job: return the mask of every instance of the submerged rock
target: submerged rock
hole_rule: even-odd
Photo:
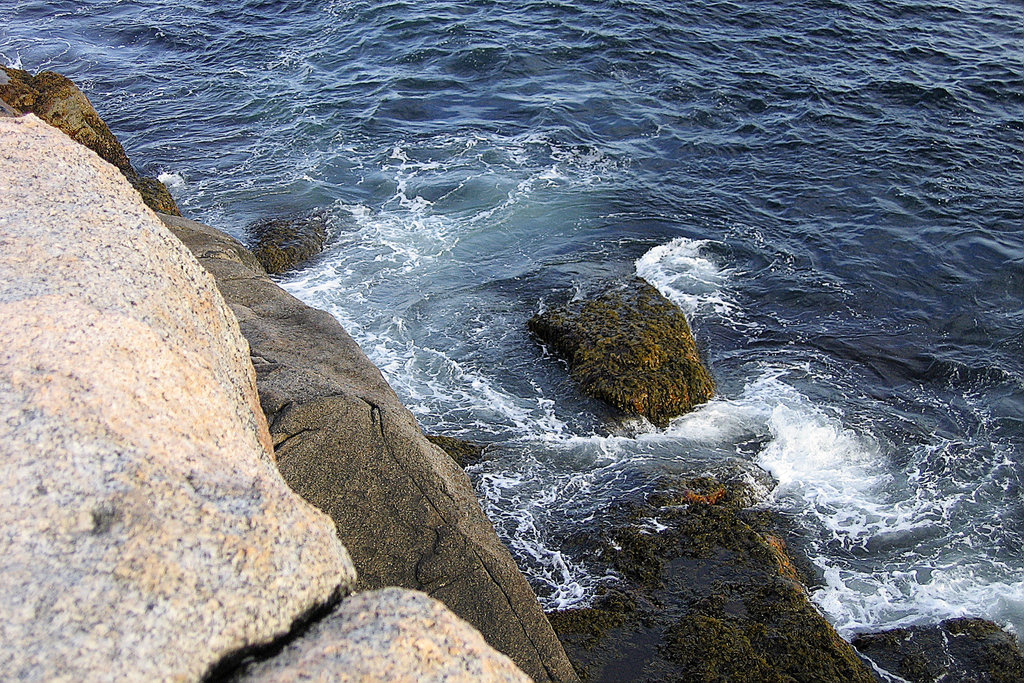
[[[633,278],[624,285],[612,288],[595,297],[553,308],[534,317],[528,323],[529,329],[568,361],[573,377],[587,394],[605,401],[630,415],[642,415],[658,426],[667,426],[669,420],[710,399],[714,392],[714,381],[704,365],[684,313],[641,278]]]
[[[64,134],[30,116],[0,121],[0,457],[0,679],[9,680],[197,680],[226,657],[276,640],[308,612],[336,600],[355,585],[353,568],[329,518],[291,492],[274,465],[268,428],[260,408],[248,346],[212,278],[142,202],[119,172]]]
[[[280,683],[315,680],[378,681],[444,681],[452,683],[528,683],[529,679],[506,657],[493,650],[476,630],[455,616],[440,603],[420,592],[389,588],[359,594],[344,601],[329,615],[272,659],[252,667],[236,680],[245,681],[271,681]]]
[[[472,442],[443,435],[426,434],[426,438],[446,452],[459,466],[465,468],[480,461],[483,457],[484,448]]]
[[[47,71],[34,75],[22,70],[0,66],[0,99],[19,113],[33,113],[46,123],[59,129],[76,141],[97,153],[101,158],[117,167],[153,210],[180,216],[178,208],[164,184],[154,178],[142,177],[132,165],[122,145],[99,115],[89,100],[71,80],[62,75]]]
[[[609,513],[612,522],[603,537],[599,554],[624,580],[601,596],[592,608],[554,613],[549,616],[573,662],[589,681],[779,681],[833,682],[874,681],[874,677],[850,645],[842,640],[809,600],[780,534],[772,531],[774,520],[769,512],[744,509],[755,499],[750,484],[739,480],[701,477],[667,481],[642,504]]]
[[[258,221],[250,225],[246,230],[252,241],[254,254],[267,273],[278,274],[294,269],[322,251],[327,237],[327,213],[322,210],[306,214],[273,218]]]
[[[959,618],[946,620],[937,625],[894,629],[878,633],[860,635],[853,640],[853,645],[876,664],[887,671],[913,683],[937,683],[941,681],[966,681],[1004,683],[1024,681],[1024,659],[1015,638],[990,621],[977,618]]]
[[[163,218],[214,276],[250,344],[262,406],[268,418],[281,472],[294,490],[336,520],[338,531],[358,570],[361,588],[372,589],[394,586],[420,590],[445,603],[453,612],[480,630],[488,643],[509,657],[536,681],[577,679],[530,586],[481,509],[468,478],[454,460],[428,441],[411,413],[401,403],[377,369],[335,319],[326,312],[310,308],[278,287],[237,243],[209,227],[180,218]]]

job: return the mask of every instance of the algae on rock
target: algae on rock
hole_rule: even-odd
[[[246,230],[253,243],[253,253],[268,274],[279,274],[296,268],[322,251],[327,237],[327,213],[323,211],[314,211],[310,213],[264,219],[251,224]]]
[[[623,581],[598,599],[593,608],[552,613],[550,619],[581,676],[595,681],[617,681],[628,668],[630,680],[826,682],[869,682],[875,679],[850,645],[842,640],[809,600],[804,586],[793,578],[796,571],[768,511],[746,509],[756,499],[749,484],[738,480],[702,477],[666,479],[643,503],[611,511],[601,556]],[[657,519],[657,532],[643,521]]]
[[[131,163],[122,145],[99,115],[84,93],[68,78],[58,73],[46,71],[33,75],[23,70],[0,66],[0,75],[5,76],[0,83],[0,99],[20,113],[32,113],[48,124],[62,131],[119,169],[152,210],[173,215],[181,215],[175,202],[164,184],[155,178],[141,176]]]
[[[963,617],[946,620],[936,625],[892,629],[878,633],[862,634],[853,639],[853,644],[858,650],[884,669],[912,683],[936,683],[949,680],[1006,683],[1024,681],[1024,659],[1015,637],[991,622],[980,618]]]
[[[704,364],[684,313],[652,286],[640,278],[634,278],[621,286],[613,287],[596,297],[553,308],[534,316],[528,323],[530,330],[541,340],[549,344],[568,361],[573,377],[587,394],[607,402],[628,414],[643,416],[662,428],[673,418],[710,399],[716,386]]]

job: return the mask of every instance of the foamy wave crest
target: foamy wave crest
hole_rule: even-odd
[[[638,275],[649,282],[689,315],[714,315],[739,325],[747,325],[740,318],[738,308],[728,293],[729,272],[701,252],[709,244],[709,240],[696,240],[680,237],[651,249],[636,261],[636,270]]]
[[[184,178],[180,173],[163,172],[158,175],[157,179],[169,188],[176,189],[184,188],[185,184]]]
[[[816,404],[794,387],[788,375],[806,376],[806,368],[769,366],[737,396],[716,398],[692,413],[675,419],[667,430],[638,437],[650,440],[678,438],[739,454],[746,452],[778,482],[768,501],[802,520],[811,537],[811,559],[823,570],[825,582],[811,597],[845,636],[861,631],[933,622],[954,616],[981,615],[1021,632],[1020,614],[1024,613],[1024,582],[1013,569],[977,551],[970,535],[948,537],[952,517],[965,503],[963,490],[956,486],[922,488],[915,467],[898,476],[887,448],[871,435],[845,427],[841,410]],[[932,443],[919,446],[920,454],[911,454],[911,461],[932,459],[924,453],[954,446]]]
[[[674,421],[664,434],[742,451],[745,445],[758,444],[754,460],[778,481],[770,499],[773,506],[794,514],[811,531],[811,559],[824,571],[824,584],[811,596],[845,637],[857,632],[926,623],[964,615],[982,616],[1010,626],[1018,634],[1024,629],[1024,582],[1011,567],[978,550],[972,534],[949,535],[953,517],[967,503],[963,488],[949,482],[943,487],[922,487],[913,464],[904,475],[894,470],[891,453],[871,435],[845,427],[840,410],[815,404],[787,381],[787,369],[768,367],[735,398],[717,398],[696,411]],[[956,445],[927,443],[910,460],[928,460],[927,453]]]
[[[824,569],[825,586],[813,592],[812,599],[828,616],[841,634],[848,637],[858,632],[933,623],[949,618],[981,615],[1005,626],[1019,637],[1024,633],[1024,580],[1005,581],[1006,573],[1015,574],[1011,568],[986,566],[988,562],[975,555],[973,559],[936,563],[924,561],[917,566],[893,570],[870,572],[843,567],[822,557],[814,558]],[[996,579],[992,573],[1002,574],[1004,579]]]

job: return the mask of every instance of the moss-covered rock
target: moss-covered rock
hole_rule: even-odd
[[[294,269],[321,252],[326,242],[328,214],[324,211],[316,211],[308,213],[260,220],[250,225],[247,229],[253,248],[254,254],[266,271],[271,274],[278,274]]]
[[[147,205],[155,211],[170,215],[181,215],[175,201],[164,183],[154,178],[138,176],[137,181],[132,183]]]
[[[119,169],[153,210],[172,215],[181,215],[165,184],[153,178],[142,177],[132,165],[123,147],[82,91],[69,79],[58,73],[46,71],[33,75],[23,70],[0,66],[0,99],[19,113],[33,113],[48,124],[57,128]]]
[[[447,453],[459,466],[464,468],[481,460],[483,456],[483,447],[477,444],[464,440],[442,435],[426,434],[426,438]]]
[[[747,509],[754,498],[751,486],[741,481],[704,476],[666,480],[640,504],[620,512],[605,532],[606,544],[601,554],[623,579],[617,591],[630,597],[628,610],[598,601],[591,609],[551,614],[551,621],[575,665],[589,680],[612,681],[621,678],[624,662],[634,662],[630,680],[866,682],[875,678],[848,643],[842,640],[809,600],[797,567],[786,550],[783,531],[770,511]]]
[[[573,377],[587,394],[607,402],[628,414],[644,416],[658,426],[666,426],[669,420],[710,399],[714,392],[714,381],[702,361],[684,313],[649,284],[638,277],[592,298],[553,308],[532,318],[528,324],[530,330],[569,362]]]
[[[914,683],[935,683],[939,681],[962,681],[1004,683],[1024,681],[1024,659],[1015,638],[990,621],[977,618],[959,618],[944,621],[937,625],[894,629],[872,634],[862,634],[853,640],[854,646],[878,665],[889,672]]]
[[[730,681],[738,683],[779,683],[789,680],[774,670],[757,650],[743,629],[725,620],[698,614],[681,618],[668,632],[665,646],[666,656],[678,665],[680,677],[690,681],[699,682]]]

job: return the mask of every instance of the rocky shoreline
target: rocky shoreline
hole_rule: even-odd
[[[1024,681],[1024,663],[1015,640],[989,621],[959,620],[842,640],[809,601],[801,558],[789,556],[783,521],[757,505],[771,484],[728,471],[665,479],[643,499],[611,510],[596,529],[580,535],[576,549],[623,577],[589,608],[546,614],[486,518],[460,465],[480,457],[479,449],[441,436],[426,437],[378,371],[335,320],[288,295],[267,276],[315,255],[327,237],[317,216],[254,225],[257,255],[215,228],[182,218],[163,184],[138,175],[121,146],[82,93],[63,76],[0,70],[0,242],[0,299],[7,350],[0,371],[7,534],[0,538],[0,579],[6,623],[1,627],[0,670],[5,678],[304,679],[553,680],[885,681],[881,668],[910,681]],[[643,282],[539,315],[530,328],[571,360],[583,390],[660,424],[709,397],[714,386],[681,313]]]
[[[440,449],[428,441],[377,370],[331,316],[303,305],[272,282],[252,254],[234,239],[208,226],[150,210],[120,170],[31,114],[0,120],[0,223],[3,323],[7,349],[0,371],[4,426],[5,534],[0,539],[0,582],[4,614],[0,666],[5,679],[294,679],[308,677],[344,680],[528,680],[575,680],[575,675],[536,598],[480,508],[465,473]]]

